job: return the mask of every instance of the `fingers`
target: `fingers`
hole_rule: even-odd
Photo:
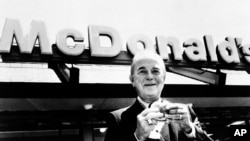
[[[156,103],[151,105],[151,108],[148,108],[141,112],[142,113],[138,115],[138,119],[149,124],[150,125],[157,122],[158,121],[166,121],[166,119],[175,120],[187,120],[189,116],[189,112],[188,107],[186,104],[178,103],[167,103],[167,105],[163,104]]]
[[[159,108],[148,108],[144,110],[141,112],[142,117],[143,116],[145,116],[149,113],[154,112],[154,113],[159,112]]]
[[[172,120],[179,122],[186,121],[190,120],[190,115],[189,111],[188,106],[187,104],[177,103],[168,103],[168,104],[163,107],[162,107],[160,111],[164,113],[165,113],[165,117],[171,121]]]
[[[170,104],[169,104],[164,107],[165,111],[165,113],[170,114],[184,114],[188,112],[188,108],[186,104],[174,103]]]
[[[184,115],[180,114],[170,115],[166,114],[166,118],[172,120],[182,120],[184,117]]]
[[[144,127],[150,126],[154,126],[158,123],[159,119],[161,119],[164,115],[164,113],[161,113],[159,110],[159,108],[147,108],[138,115],[137,118],[141,126],[146,126]],[[165,119],[166,121],[166,118]]]
[[[186,110],[183,108],[178,108],[174,109],[170,109],[168,110],[168,114],[182,114],[186,113]]]
[[[147,108],[149,109],[145,109],[144,112],[143,110],[139,116],[139,118],[143,118],[143,120],[153,119],[160,118],[164,116],[164,113],[161,113],[159,110],[159,108]]]
[[[149,114],[145,116],[145,120],[152,119],[157,120],[158,118],[162,118],[164,115],[164,113],[158,112],[156,113],[149,113]]]
[[[151,104],[150,108],[147,108],[149,109],[143,111],[142,113],[144,120],[145,125],[149,127],[153,127],[158,125],[158,123],[170,123],[179,124],[181,128],[186,128],[183,130],[190,129],[191,118],[189,109],[188,104],[178,103],[163,102],[165,101],[162,102],[158,102]]]

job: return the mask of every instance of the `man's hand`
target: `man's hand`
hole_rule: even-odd
[[[185,133],[191,133],[193,124],[191,120],[190,111],[189,113],[188,105],[186,104],[176,103],[172,103],[165,106],[165,111],[168,111],[165,113],[167,113],[166,117],[170,117],[171,121],[175,122],[180,125],[180,126]]]
[[[161,113],[159,108],[148,108],[143,111],[137,116],[137,127],[135,133],[136,138],[140,141],[144,141],[150,134],[150,133],[155,127],[157,123],[158,122],[154,119],[160,118],[164,116],[164,113]]]
[[[160,112],[164,113],[164,114],[163,118],[157,120],[167,120],[167,122],[175,122],[180,125],[180,126],[185,133],[187,133],[187,134],[192,132],[193,123],[192,123],[190,114],[189,109],[187,104],[177,103],[171,103],[165,100],[166,101],[158,101],[154,103],[149,107],[154,108],[159,108],[160,110]]]

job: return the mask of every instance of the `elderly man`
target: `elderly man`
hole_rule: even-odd
[[[171,103],[166,100],[161,98],[161,93],[163,89],[166,76],[166,72],[164,63],[162,58],[157,54],[153,52],[147,51],[141,51],[135,55],[132,62],[131,69],[130,80],[138,95],[134,104],[128,107],[124,108],[111,112],[107,121],[108,125],[107,133],[105,137],[105,141],[148,141],[152,140],[167,141],[211,141],[212,139],[207,136],[207,135],[201,128],[197,118],[194,112],[190,106],[185,104],[177,103]]]

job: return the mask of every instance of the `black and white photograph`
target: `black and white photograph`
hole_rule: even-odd
[[[250,136],[250,1],[245,0],[86,0],[0,0],[0,141],[248,141]]]

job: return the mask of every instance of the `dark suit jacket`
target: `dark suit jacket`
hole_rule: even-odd
[[[136,100],[134,104],[129,107],[124,108],[114,111],[110,113],[107,120],[108,128],[105,138],[105,141],[137,141],[134,135],[135,129],[136,129],[137,119],[136,120],[137,115],[141,113],[144,109],[142,105],[140,104],[138,100]],[[173,123],[172,122],[168,125],[169,127],[169,132],[170,140],[173,141],[211,141],[213,140],[209,137],[207,135],[201,128],[196,116],[194,112],[190,106],[190,111],[192,119],[192,120],[195,124],[196,136],[196,138],[191,139],[186,136],[184,132],[181,131],[179,126],[177,125],[179,124]]]

